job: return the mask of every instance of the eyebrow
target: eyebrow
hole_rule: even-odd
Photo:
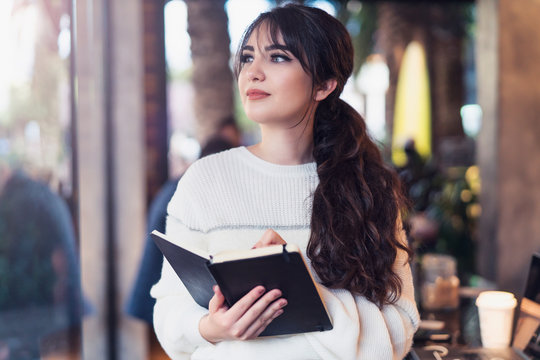
[[[272,44],[272,45],[265,47],[265,49],[266,51],[277,50],[289,51],[289,49],[286,45],[276,44]]]
[[[290,51],[290,49],[285,45],[275,44],[273,44],[266,47],[265,46],[265,51],[277,50]],[[254,47],[249,45],[246,45],[242,47],[242,50],[253,51],[254,51]]]

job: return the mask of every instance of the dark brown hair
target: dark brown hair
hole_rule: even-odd
[[[280,35],[291,53],[299,60],[307,74],[311,75],[313,83],[312,91],[331,79],[336,79],[337,87],[327,98],[319,103],[314,118],[313,153],[320,182],[313,195],[313,205],[311,223],[311,233],[307,253],[314,269],[324,285],[333,288],[343,288],[365,297],[380,307],[396,301],[401,292],[401,279],[392,269],[399,249],[405,250],[410,256],[411,252],[399,239],[398,229],[399,213],[405,203],[400,183],[395,172],[385,165],[378,148],[368,135],[363,117],[338,97],[353,70],[353,49],[350,37],[345,27],[336,19],[322,10],[295,4],[289,4],[260,15],[246,30],[240,49],[247,43],[252,32],[262,24],[268,25],[272,41],[276,43]],[[240,72],[242,64],[237,59],[236,74]]]

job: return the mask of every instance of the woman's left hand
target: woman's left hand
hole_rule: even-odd
[[[263,235],[257,243],[252,247],[253,249],[258,248],[265,247],[273,245],[283,245],[287,244],[286,242],[278,233],[271,229],[267,229]]]

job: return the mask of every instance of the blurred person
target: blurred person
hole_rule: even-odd
[[[242,133],[239,128],[235,120],[232,116],[230,116],[223,119],[220,123],[217,130],[217,136],[227,140],[235,147],[242,145]]]
[[[423,159],[416,148],[414,139],[410,139],[405,142],[404,150],[407,160],[405,165],[397,170],[400,178],[405,187],[407,195],[412,203],[412,212],[408,214],[407,221],[409,228],[409,235],[412,248],[416,251],[430,249],[434,249],[439,233],[439,225],[434,219],[430,218],[426,212],[427,207],[434,202],[429,193],[433,190],[433,184],[437,176],[437,168],[427,160]]]
[[[153,308],[155,304],[155,300],[150,296],[150,289],[160,278],[163,261],[163,256],[152,240],[150,234],[154,229],[165,233],[165,223],[167,212],[167,206],[176,189],[180,176],[170,180],[165,183],[156,195],[149,206],[147,222],[147,228],[144,248],[136,279],[130,296],[126,305],[126,310],[127,314],[144,321],[151,325],[153,324]],[[232,148],[233,144],[229,140],[218,133],[218,135],[210,138],[201,150],[200,157],[202,158],[208,155],[216,153]]]
[[[46,183],[31,178],[22,169],[12,169],[8,164],[0,162],[0,341],[8,344],[19,344],[7,349],[13,358],[37,358],[43,345],[43,339],[50,338],[60,339],[64,342],[79,330],[83,313],[83,303],[81,297],[80,272],[72,220],[67,204],[60,196],[50,190]],[[53,346],[61,347],[58,343]]]
[[[265,338],[257,337],[272,320],[287,311],[287,299],[283,298],[280,290],[256,287],[231,307],[226,305],[220,289],[216,286],[207,309],[197,305],[169,264],[164,262],[161,279],[150,291],[156,302],[154,309],[154,332],[171,359],[402,359],[408,351],[419,322],[409,264],[411,252],[407,247],[400,214],[405,203],[398,177],[385,163],[377,147],[369,137],[362,117],[339,97],[353,69],[353,47],[347,30],[340,22],[322,10],[300,5],[289,4],[262,14],[248,27],[238,51],[236,70],[241,99],[247,117],[261,126],[261,142],[248,147],[239,147],[196,161],[184,174],[168,207],[166,234],[175,242],[210,253],[231,249],[247,249],[294,242],[305,253],[333,321],[334,330]]]

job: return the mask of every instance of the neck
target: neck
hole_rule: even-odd
[[[312,126],[305,127],[301,124],[294,129],[283,129],[261,125],[261,142],[247,148],[258,157],[264,160],[275,164],[284,165],[296,165],[308,163],[313,161],[313,139]]]

